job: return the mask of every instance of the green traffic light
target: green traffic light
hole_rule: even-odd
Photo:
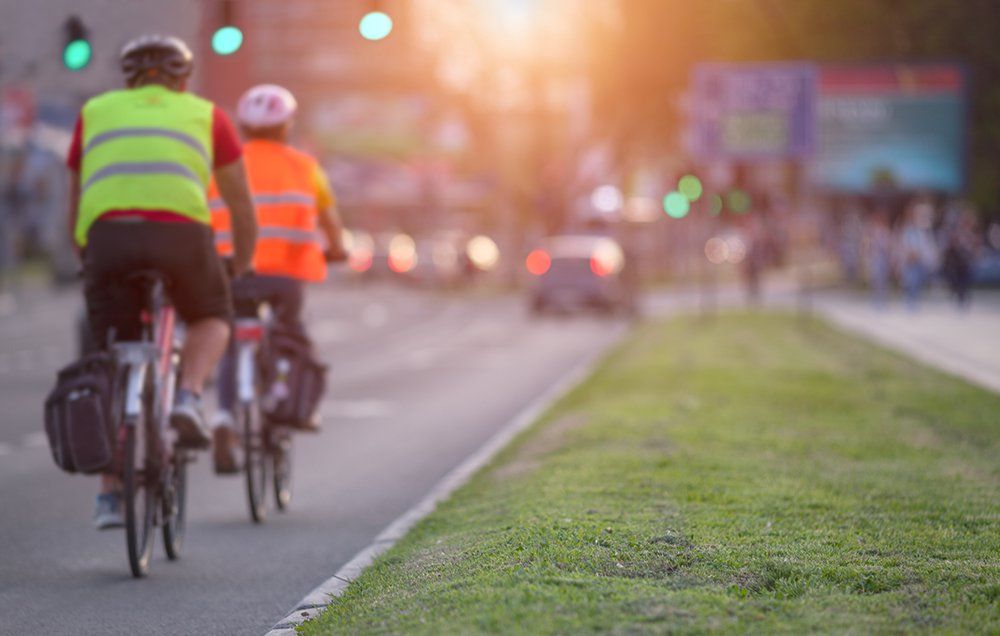
[[[663,200],[663,207],[668,216],[677,219],[684,218],[689,213],[690,207],[690,202],[687,196],[680,192],[674,191],[666,195]]]
[[[689,201],[694,202],[700,198],[703,192],[703,187],[699,178],[692,174],[687,174],[680,178],[678,185],[678,191],[684,195]]]
[[[738,189],[733,189],[728,193],[727,200],[727,205],[730,210],[737,214],[742,214],[747,212],[750,208],[752,204],[751,196],[745,191]]]
[[[373,11],[366,14],[361,20],[359,24],[359,31],[363,38],[374,41],[383,39],[389,35],[393,28],[393,22],[390,16],[383,12],[379,11]]]
[[[90,61],[92,56],[92,48],[90,42],[80,39],[71,41],[64,49],[63,56],[63,64],[68,70],[75,71],[79,71],[86,67]]]
[[[242,32],[239,28],[230,25],[219,28],[214,34],[211,41],[212,49],[217,55],[230,55],[236,52],[241,48],[244,37]]]

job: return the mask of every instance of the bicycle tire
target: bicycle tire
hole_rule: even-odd
[[[130,568],[134,577],[141,578],[148,574],[153,547],[154,535],[153,526],[156,503],[156,496],[151,486],[155,480],[150,478],[152,468],[149,432],[147,426],[148,419],[144,418],[140,421],[126,425],[123,460],[123,494],[125,501],[125,511],[126,541]],[[141,457],[141,463],[136,461]]]
[[[171,463],[171,469],[169,477],[169,494],[163,498],[162,504],[164,549],[169,560],[177,560],[180,556],[183,544],[186,525],[187,464],[187,460],[182,451],[177,450]]]
[[[254,523],[262,523],[266,517],[266,502],[267,468],[268,460],[260,417],[254,404],[241,404],[238,408],[238,415],[244,446],[244,462],[249,510],[251,518]]]
[[[285,512],[290,504],[292,496],[291,489],[291,471],[292,467],[291,436],[286,430],[273,431],[270,438],[272,442],[270,454],[272,458],[273,468],[273,481],[275,500],[277,510]]]

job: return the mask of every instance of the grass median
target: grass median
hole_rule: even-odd
[[[838,332],[820,322],[773,314],[737,313],[706,321],[687,317],[644,326],[591,377],[365,572],[319,619],[303,626],[303,633],[616,633],[728,631],[998,633],[1000,618],[1000,397]]]

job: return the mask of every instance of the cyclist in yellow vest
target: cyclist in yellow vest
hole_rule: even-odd
[[[250,186],[257,214],[258,236],[251,275],[234,282],[235,289],[252,291],[254,295],[268,300],[280,329],[306,338],[301,318],[304,283],[322,281],[326,276],[326,262],[347,260],[342,243],[342,227],[332,190],[320,166],[312,157],[289,146],[287,139],[297,107],[295,97],[287,90],[277,85],[259,85],[247,91],[238,102],[237,119],[246,138],[244,153]],[[219,375],[219,408],[213,424],[215,470],[222,475],[239,471],[236,452],[239,446],[232,414],[235,397],[235,366],[231,349],[224,358]],[[217,249],[224,257],[233,253],[232,217],[226,201],[219,199],[214,183],[208,192]]]
[[[228,281],[214,247],[206,192],[211,176],[232,211],[235,274],[249,269],[256,233],[253,205],[247,185],[239,140],[225,115],[210,102],[185,92],[194,57],[181,39],[151,34],[131,40],[122,50],[120,60],[127,88],[104,93],[86,102],[78,119],[67,162],[71,175],[70,230],[83,258],[87,312],[97,345],[107,347],[109,334],[118,340],[138,339],[141,331],[136,297],[124,281],[130,272],[155,268],[168,278],[170,296],[178,313],[187,324],[177,396],[169,418],[181,445],[204,449],[211,442],[199,404],[204,382],[227,346],[232,309]],[[104,475],[94,523],[100,528],[121,526],[121,500],[116,478]]]

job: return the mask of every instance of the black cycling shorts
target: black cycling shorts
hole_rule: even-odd
[[[124,282],[128,274],[141,270],[157,270],[168,278],[167,291],[179,316],[189,324],[208,318],[218,318],[229,323],[233,317],[228,280],[214,246],[214,235],[210,226],[199,223],[180,223],[147,221],[99,220],[90,229],[84,257],[85,294],[88,317],[95,340],[101,348],[105,348],[110,329],[114,329],[115,341],[135,340],[141,337],[141,325],[139,319],[143,301],[134,286]]]

